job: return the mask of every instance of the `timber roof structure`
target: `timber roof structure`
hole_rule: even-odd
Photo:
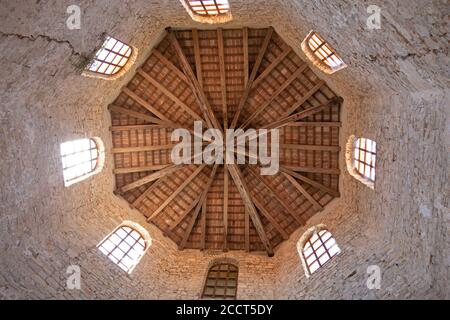
[[[276,247],[339,194],[339,151],[340,108],[342,101],[276,33],[272,27],[260,29],[252,29],[174,30],[170,29],[115,100],[109,107],[112,123],[111,129],[116,187],[115,194],[123,198],[176,243],[180,249],[265,251],[271,257]],[[250,128],[278,128],[280,135],[280,171],[274,175],[261,175],[259,164],[221,164],[217,165],[195,164],[174,165],[171,161],[171,151],[175,143],[170,140],[173,129],[185,128],[193,132],[193,123],[196,119],[203,122],[203,129]]]

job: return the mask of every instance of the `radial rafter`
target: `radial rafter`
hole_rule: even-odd
[[[176,243],[181,251],[185,248],[223,250],[266,251],[269,256],[274,255],[274,248],[334,198],[339,196],[339,129],[341,125],[339,113],[342,100],[320,79],[271,28],[260,29],[242,28],[243,29],[189,30],[167,30],[167,34],[152,51],[146,62],[136,70],[136,74],[109,108],[112,121],[110,131],[112,136],[116,195],[121,196]],[[173,164],[171,158],[172,147],[177,141],[170,141],[173,129],[186,128],[194,137],[193,120],[203,121],[203,131],[209,128],[275,128],[279,129],[280,172],[272,176],[261,176],[261,165],[237,165]],[[258,157],[247,149],[243,153],[252,158]]]

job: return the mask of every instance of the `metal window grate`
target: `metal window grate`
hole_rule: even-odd
[[[122,269],[128,273],[130,273],[137,264],[142,256],[146,248],[146,245],[144,239],[139,232],[132,228],[127,226],[121,226],[98,245],[99,250]]]
[[[187,3],[193,12],[196,14],[204,16],[215,16],[224,14],[228,14],[230,8],[228,0],[188,0]]]
[[[99,153],[97,143],[92,139],[80,139],[62,143],[60,147],[63,169],[64,181],[66,184],[74,180],[95,170],[98,162]]]
[[[203,292],[202,298],[213,299],[236,299],[237,290],[238,272],[238,267],[232,264],[226,263],[218,264],[213,266],[209,269]]]
[[[126,44],[112,37],[108,36],[105,40],[101,48],[97,52],[94,58],[91,62],[87,67],[87,70],[92,72],[97,73],[104,75],[113,75],[119,72],[123,68],[130,58],[132,53],[132,48]]]
[[[303,251],[303,256],[305,260],[307,268],[310,274],[314,273],[334,256],[340,253],[340,250],[335,240],[332,236],[330,232],[326,230],[322,230],[317,233],[313,234],[304,246]]]
[[[319,34],[314,32],[311,35],[308,40],[308,43],[315,56],[330,67],[333,68],[337,68],[344,64],[343,60],[339,57],[335,51]]]
[[[358,138],[355,143],[354,154],[354,164],[357,171],[360,175],[368,179],[373,182],[375,181],[375,172],[376,150],[376,142],[369,139],[363,138]]]

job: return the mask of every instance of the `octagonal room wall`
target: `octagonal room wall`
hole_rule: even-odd
[[[314,277],[305,280],[296,249],[296,242],[304,230],[299,230],[277,249],[274,259],[258,254],[185,251],[178,251],[175,245],[113,194],[114,187],[107,106],[147,56],[152,46],[161,36],[165,27],[210,27],[193,22],[178,2],[137,0],[125,3],[116,0],[92,5],[82,0],[82,29],[68,30],[65,24],[68,1],[41,1],[31,6],[27,1],[1,3],[0,51],[4,65],[0,82],[3,94],[0,111],[1,189],[1,245],[0,298],[198,298],[208,264],[217,257],[236,258],[240,269],[238,298],[351,298],[436,297],[448,295],[448,255],[448,211],[444,194],[447,172],[445,115],[448,109],[444,90],[449,86],[440,70],[445,46],[439,23],[440,10],[438,6],[425,18],[413,18],[414,6],[399,13],[389,6],[390,17],[395,16],[398,20],[389,20],[384,33],[368,33],[364,28],[365,2],[351,5],[345,1],[310,3],[298,1],[232,1],[233,20],[222,27],[245,26],[254,27],[271,25],[301,55],[300,43],[311,28],[316,28],[337,47],[349,67],[331,76],[321,74],[345,100],[341,140],[345,141],[349,134],[361,134],[375,139],[380,147],[376,188],[374,192],[349,176],[342,161],[341,198],[304,228],[319,223],[326,223],[341,246],[342,254]],[[146,227],[153,240],[152,246],[131,275],[126,275],[97,252],[96,244],[123,220],[133,220]],[[138,59],[127,75],[113,82],[81,77],[78,69],[105,32],[126,40],[139,49]],[[105,142],[106,163],[102,173],[64,189],[59,152],[59,143],[83,136],[98,136]],[[384,281],[381,290],[369,291],[366,285],[368,263],[381,266]],[[66,268],[73,264],[81,266],[81,290],[68,290]],[[412,20],[417,24],[415,32],[405,31]],[[391,42],[400,43],[388,52],[386,46]],[[429,30],[430,35],[419,41],[420,35]],[[418,48],[416,53],[409,52],[413,43]],[[348,12],[356,12],[353,19],[346,18]],[[332,17],[333,27],[322,16]],[[436,19],[432,29],[427,19]]]

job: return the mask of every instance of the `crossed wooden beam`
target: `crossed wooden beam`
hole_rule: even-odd
[[[192,69],[173,30],[167,28],[167,36],[180,64],[181,70],[155,48],[151,53],[179,78],[189,86],[201,113],[199,113],[180,99],[162,84],[141,68],[137,68],[137,73],[175,103],[182,110],[195,121],[200,121],[209,128],[220,129],[223,135],[225,128],[237,128],[242,112],[246,106],[250,93],[257,88],[270,73],[292,52],[291,48],[285,49],[257,76],[262,62],[273,35],[273,28],[268,29],[250,74],[248,74],[248,28],[243,28],[243,44],[245,75],[245,88],[234,115],[229,120],[228,113],[223,29],[218,29],[217,36],[221,85],[222,114],[223,122],[219,122],[204,92],[198,31],[194,28],[192,32],[196,75]],[[253,196],[238,165],[234,164],[224,164],[224,196],[223,215],[224,237],[223,249],[227,250],[228,221],[229,177],[231,177],[240,194],[245,206],[245,248],[249,251],[250,218],[268,255],[273,256],[273,247],[260,219],[260,213],[268,219],[285,239],[289,236],[265,208],[257,197]],[[296,112],[299,108],[323,86],[324,82],[320,80],[316,85],[296,100],[280,119],[264,126],[268,129],[279,128],[286,126],[340,126],[340,122],[306,122],[301,120],[341,103],[343,98],[335,97],[325,103]],[[183,128],[181,124],[172,121],[148,102],[126,87],[121,91],[150,113],[144,113],[116,105],[110,105],[108,110],[146,121],[151,124],[131,126],[111,126],[111,131],[158,127]],[[115,192],[122,194],[148,183],[153,182],[130,206],[138,208],[143,200],[161,185],[173,172],[183,169],[184,165],[174,165],[168,164],[142,167],[113,169],[115,173],[125,173],[154,171],[144,177],[123,186]],[[204,189],[168,228],[167,233],[171,232],[193,211],[179,245],[179,249],[184,249],[194,225],[199,218],[202,235],[201,248],[205,249],[206,225],[206,197],[217,172],[218,166],[216,163],[210,173]],[[339,196],[338,192],[298,172],[318,172],[323,168],[307,168],[282,166],[279,174],[292,184],[294,188],[311,203],[316,210],[322,210],[323,206],[298,182],[299,180],[334,196]],[[296,79],[307,69],[307,64],[302,64],[272,93],[270,97],[255,110],[239,127],[245,129]],[[261,177],[254,168],[249,168],[250,174],[270,192],[285,211],[300,224],[306,223],[288,204],[286,199],[275,190],[268,178]],[[148,221],[154,221],[163,211],[165,207],[183,191],[207,166],[203,164],[198,166],[180,186],[148,217]],[[119,148],[114,148],[113,153],[160,150],[172,149],[173,143],[161,146],[154,146]],[[281,148],[329,151],[339,151],[339,147],[331,146],[312,146],[283,144]],[[321,173],[338,174],[338,170],[328,170]],[[187,128],[192,134],[196,134],[191,128]]]

